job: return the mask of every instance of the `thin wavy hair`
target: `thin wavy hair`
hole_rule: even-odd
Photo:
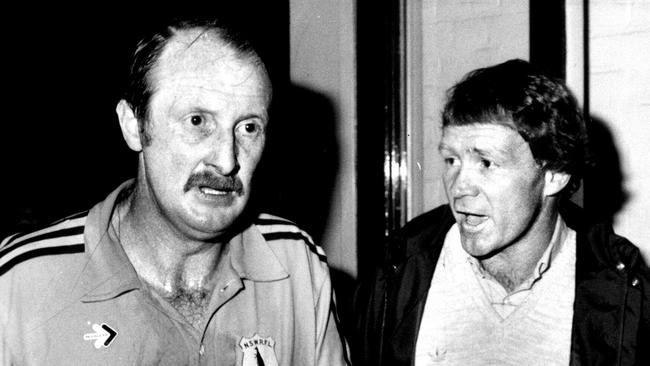
[[[570,90],[562,81],[545,76],[526,61],[515,59],[494,66],[475,70],[469,73],[457,84],[448,90],[447,99],[442,115],[442,127],[477,124],[498,124],[515,129],[529,145],[535,160],[545,170],[556,171],[571,174],[571,179],[562,193],[564,197],[570,196],[578,189],[588,161],[586,129],[583,114]]]

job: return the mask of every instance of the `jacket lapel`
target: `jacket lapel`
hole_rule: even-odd
[[[391,268],[387,269],[387,299],[390,306],[387,310],[386,319],[387,328],[385,333],[390,335],[386,344],[393,349],[383,354],[395,355],[395,359],[387,360],[389,365],[407,365],[411,363],[426,299],[436,265],[439,258],[446,234],[453,224],[454,220],[448,204],[411,223],[402,235],[391,243],[392,253],[388,263],[393,263]]]

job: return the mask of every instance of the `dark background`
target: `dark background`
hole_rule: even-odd
[[[64,216],[88,209],[101,200],[126,179],[136,176],[137,154],[128,149],[122,137],[114,110],[120,98],[128,72],[129,57],[145,30],[174,16],[214,14],[225,20],[236,24],[255,44],[265,60],[274,84],[275,100],[271,113],[272,121],[287,119],[286,96],[295,92],[288,79],[289,61],[289,17],[288,2],[238,1],[236,6],[225,2],[212,2],[208,5],[188,4],[166,8],[161,6],[140,8],[118,3],[103,7],[53,6],[47,7],[24,4],[2,12],[4,64],[2,110],[3,124],[0,147],[0,164],[2,175],[0,193],[0,235],[41,225]],[[277,191],[262,201],[263,205],[277,205],[278,200],[287,194]],[[285,151],[273,151],[263,164],[270,165],[272,159],[281,159]],[[286,128],[277,127],[271,133],[283,136]],[[267,184],[265,190],[272,192],[279,182]],[[268,147],[272,150],[285,145],[278,141]],[[285,140],[294,139],[286,135]]]
[[[330,100],[317,92],[289,83],[289,2],[285,0],[262,1],[239,0],[183,3],[168,7],[160,4],[135,5],[115,1],[103,6],[41,5],[23,2],[1,12],[3,61],[0,148],[0,236],[46,224],[55,219],[90,208],[125,180],[135,175],[137,154],[129,150],[123,140],[114,111],[127,76],[129,57],[144,30],[175,15],[216,15],[235,24],[254,41],[270,72],[274,86],[274,98],[266,150],[257,177],[256,202],[264,210],[293,220],[309,232],[319,244],[327,218],[338,213],[329,211],[332,192],[339,167],[337,123]],[[383,161],[389,125],[398,118],[401,105],[398,92],[400,83],[399,24],[401,15],[396,0],[357,2],[357,93],[358,97],[357,146],[357,220],[359,273],[365,272],[380,259],[387,226]],[[585,178],[584,204],[595,219],[611,221],[629,198],[624,189],[618,154],[605,121],[589,118],[589,98],[584,101],[594,163]],[[564,1],[531,0],[530,61],[561,79],[565,73]],[[589,89],[589,62],[585,58],[585,97]],[[584,18],[588,19],[588,7],[586,2]],[[590,42],[585,39],[586,54]]]
[[[218,1],[145,7],[112,2],[110,6],[45,6],[24,3],[2,11],[4,71],[3,75],[2,128],[0,150],[0,239],[9,234],[38,228],[66,216],[89,209],[104,198],[122,182],[136,175],[137,154],[128,148],[122,137],[115,111],[127,79],[130,56],[145,31],[171,18],[186,15],[215,16],[235,25],[251,40],[265,62],[273,83],[274,97],[271,107],[266,149],[256,175],[253,203],[261,210],[292,220],[312,235],[316,243],[320,243],[330,212],[332,194],[339,165],[336,119],[331,101],[319,92],[291,84],[289,78],[289,1],[268,1],[239,0],[235,2]],[[347,299],[354,284],[348,275],[331,269],[335,287],[345,290],[338,298]]]

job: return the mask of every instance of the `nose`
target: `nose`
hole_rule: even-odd
[[[461,163],[451,174],[449,185],[451,186],[449,188],[452,198],[460,198],[470,196],[476,196],[478,193],[478,188],[476,182],[477,177],[476,176],[477,172],[470,166]]]
[[[220,175],[229,176],[236,174],[239,169],[237,144],[236,143],[234,134],[229,131],[221,131],[221,133],[215,133],[215,138],[207,142],[211,145],[209,155],[206,159],[206,164],[215,168]]]

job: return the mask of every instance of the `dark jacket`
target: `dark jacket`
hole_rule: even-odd
[[[562,210],[561,214],[569,227],[576,231],[576,280],[571,352],[571,365],[650,365],[650,272],[640,256],[638,249],[626,239],[615,234],[609,225],[589,225],[580,218],[584,216],[577,206],[571,205]],[[385,262],[366,278],[362,278],[355,297],[356,324],[352,352],[357,365],[413,365],[416,341],[430,283],[447,233],[455,221],[447,204],[439,207],[412,220],[389,241]]]

